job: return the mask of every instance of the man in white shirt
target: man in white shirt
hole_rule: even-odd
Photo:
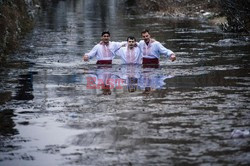
[[[175,61],[176,59],[176,57],[174,53],[170,50],[166,48],[159,42],[152,39],[151,38],[150,34],[148,30],[145,30],[141,32],[141,35],[143,39],[139,42],[139,46],[141,50],[143,55],[142,58],[142,64],[145,65],[151,65],[151,64],[155,65],[159,65],[159,61],[160,55],[165,55],[165,56],[170,58],[171,61]]]
[[[110,33],[109,31],[106,31],[102,32],[101,42],[94,46],[94,48],[88,53],[87,53],[83,56],[83,60],[86,61],[93,58],[94,57],[96,57],[97,61],[97,64],[112,64],[112,60],[115,56],[115,52],[121,47],[123,43],[121,42],[111,42],[110,39]]]
[[[142,53],[139,47],[137,46],[135,37],[131,36],[130,35],[127,39],[127,45],[124,47],[122,47],[114,53],[116,53],[116,55],[120,56],[122,60],[122,64],[141,64]]]

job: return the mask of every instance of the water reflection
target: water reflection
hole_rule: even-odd
[[[19,75],[19,79],[18,80],[19,84],[17,88],[16,96],[13,98],[16,100],[32,100],[34,97],[32,93],[33,89],[33,74],[36,74],[31,72],[30,73],[23,75]]]
[[[13,151],[17,150],[21,148],[20,145],[16,145],[13,140],[15,140],[15,138],[14,136],[19,134],[18,130],[16,129],[16,125],[13,119],[16,117],[14,110],[10,109],[3,109],[5,110],[0,110],[0,155],[0,164],[1,166],[1,161],[6,160],[10,160],[14,157],[12,156],[14,155],[6,155],[11,153],[13,154]]]
[[[0,110],[0,137],[2,140],[2,136],[10,136],[18,134],[18,132],[15,128],[15,124],[13,120],[13,117],[17,116],[15,115],[13,110],[8,109],[6,110]],[[1,145],[0,147],[1,148]],[[1,152],[1,149],[0,150]]]
[[[116,6],[119,0],[73,0],[61,1],[53,0],[53,5],[48,7],[37,21],[37,26],[31,34],[24,40],[23,49],[18,53],[13,55],[13,59],[25,59],[35,63],[27,68],[19,67],[1,70],[1,101],[0,126],[8,126],[1,129],[0,133],[8,133],[0,138],[8,138],[13,137],[15,141],[9,141],[9,145],[18,145],[16,153],[9,153],[6,141],[1,139],[1,146],[0,165],[75,165],[203,165],[217,165],[247,165],[249,161],[249,139],[230,139],[231,133],[234,129],[249,129],[249,114],[249,41],[242,43],[223,39],[239,38],[230,34],[223,34],[205,23],[194,19],[190,20],[181,20],[169,19],[147,15],[123,15],[122,8]],[[138,66],[120,65],[120,61],[116,59],[114,65],[107,67],[88,64],[82,62],[82,54],[93,47],[100,38],[100,32],[108,27],[112,34],[112,40],[119,41],[123,40],[130,34],[140,38],[140,31],[146,27],[152,30],[153,36],[165,46],[176,52],[178,59],[174,64],[162,59],[159,68],[145,68]],[[91,85],[95,84],[99,88],[87,89],[87,77],[92,77]],[[122,88],[117,88],[119,81]],[[13,95],[17,100],[11,100]]]
[[[102,94],[107,95],[111,95],[111,89],[118,88],[119,88],[122,81],[117,75],[113,74],[112,73],[112,65],[98,65],[97,69],[95,71],[91,71],[90,70],[91,74],[87,74],[86,79],[87,80],[86,89],[98,90],[99,88],[102,92]]]
[[[155,90],[164,88],[166,79],[173,77],[169,75],[166,75],[166,73],[162,72],[161,68],[156,69],[154,68],[146,68],[140,65],[111,65],[109,66],[100,66],[96,68],[90,68],[89,70],[85,71],[86,75],[84,76],[86,80],[86,89],[92,91],[97,92],[100,88],[103,92],[103,94],[108,94],[110,95],[112,90],[117,93],[126,92],[131,92],[142,91],[146,93],[149,93]]]

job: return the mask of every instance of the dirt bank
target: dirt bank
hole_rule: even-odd
[[[18,47],[18,42],[21,37],[30,30],[32,29],[33,25],[33,19],[36,12],[40,6],[39,7],[40,1],[38,0],[7,0],[3,1],[1,0],[0,3],[0,57],[0,64],[4,61],[7,55]]]
[[[181,17],[179,16],[186,17],[197,16],[201,13],[208,12],[219,12],[218,4],[218,0],[205,0],[207,1],[201,0],[180,0],[176,1],[170,0],[159,0],[157,1],[153,0],[135,0],[136,4],[143,10],[152,11],[156,12],[163,13],[166,15],[172,16],[176,16]]]
[[[133,4],[137,6],[136,11],[143,12],[143,13],[150,12],[154,12],[159,15],[173,17],[194,17],[203,18],[207,19],[211,23],[219,25],[224,31],[237,32],[249,32],[250,28],[250,16],[249,12],[250,0],[243,1],[231,0],[177,0],[179,1],[169,0],[127,0],[127,4]]]

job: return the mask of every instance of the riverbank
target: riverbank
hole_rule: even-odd
[[[248,1],[244,2],[239,2],[232,0],[227,0],[223,1],[219,0],[187,0],[171,1],[173,0],[161,0],[157,1],[153,0],[137,0],[135,1],[131,0],[127,0],[127,4],[132,4],[137,6],[136,11],[141,13],[145,13],[152,12],[160,16],[166,17],[177,18],[198,18],[207,20],[210,23],[219,26],[223,31],[230,32],[234,32],[238,33],[241,32],[248,33],[250,29],[250,17],[249,10],[248,6],[250,5]]]
[[[34,18],[36,13],[40,7],[40,1],[42,0],[9,0],[5,1],[0,1],[0,30],[1,28],[0,35],[0,64],[2,64],[5,60],[8,54],[17,49],[19,45],[19,41],[25,34],[31,30],[34,24]]]

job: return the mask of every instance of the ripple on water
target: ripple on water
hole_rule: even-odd
[[[0,104],[0,165],[24,165],[28,163],[32,165],[106,165],[209,165],[246,165],[250,163],[249,142],[249,138],[231,138],[231,133],[234,129],[241,130],[250,128],[249,103],[249,56],[248,37],[238,37],[222,33],[210,26],[193,19],[181,19],[177,20],[157,17],[139,16],[124,16],[119,10],[111,8],[119,1],[60,1],[48,9],[50,14],[41,13],[42,17],[38,19],[38,25],[27,39],[24,39],[22,49],[13,55],[7,68],[0,68],[1,99]],[[150,29],[154,38],[176,53],[177,61],[171,62],[163,55],[160,60],[160,68],[145,68],[138,66],[120,65],[120,59],[116,57],[112,66],[106,67],[97,67],[95,58],[88,62],[82,62],[83,53],[88,52],[100,39],[100,33],[103,29],[110,29],[112,40],[117,41],[126,40],[127,35],[134,35],[140,41],[140,31],[146,27]],[[125,82],[120,89],[116,88],[105,89],[87,89],[87,77],[103,79],[105,75],[113,79],[121,79]]]

